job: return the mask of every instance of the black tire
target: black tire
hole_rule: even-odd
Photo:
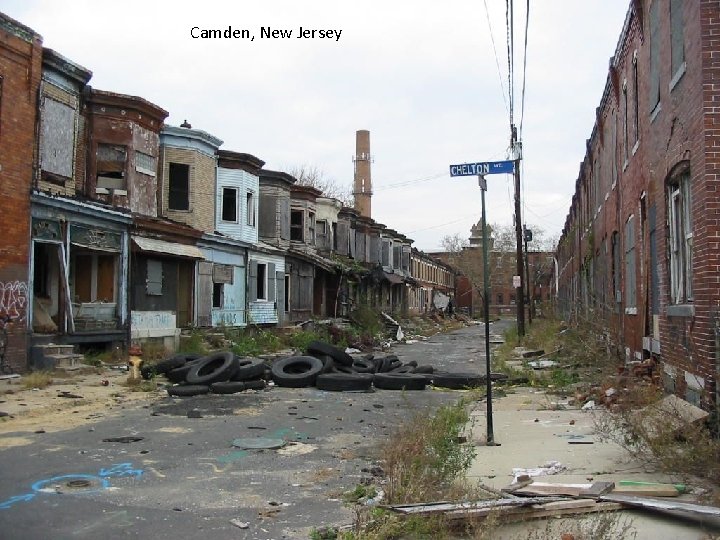
[[[178,383],[185,382],[188,372],[198,363],[201,358],[197,358],[199,359],[190,360],[186,362],[183,366],[176,368],[166,373],[165,375],[168,380],[173,383]]]
[[[396,390],[424,390],[427,384],[427,378],[423,375],[387,373],[379,373],[374,376],[374,386],[379,389]]]
[[[353,366],[337,365],[334,366],[334,372],[336,373],[349,374],[354,374],[358,373],[354,368]]]
[[[376,364],[373,360],[369,359],[355,359],[352,366],[354,370],[358,373],[367,373],[371,374],[375,373]]]
[[[480,387],[486,383],[486,378],[487,377],[471,373],[434,373],[432,379],[432,384],[435,386],[450,389],[467,389]]]
[[[435,371],[433,366],[425,365],[421,365],[423,366],[417,366],[415,369],[414,373],[421,374],[431,374]]]
[[[388,373],[397,373],[401,374],[406,373],[414,373],[415,369],[415,367],[410,365],[401,365],[401,366],[391,369],[392,370]]]
[[[335,363],[333,357],[325,354],[315,353],[310,353],[310,356],[317,358],[322,361],[324,367],[322,373],[329,373],[335,371]]]
[[[352,365],[353,361],[352,357],[343,350],[332,345],[319,341],[313,341],[306,347],[309,354],[321,354],[331,356],[336,364],[348,366]]]
[[[263,360],[259,358],[244,357],[240,358],[237,358],[238,367],[236,369],[234,374],[231,379],[233,381],[242,381],[253,380],[263,376],[265,369],[265,364]]]
[[[187,382],[191,384],[211,384],[215,382],[226,381],[232,377],[237,367],[237,360],[232,352],[226,351],[212,354],[201,359],[191,368],[186,377]]]
[[[265,380],[261,379],[255,379],[257,380],[244,381],[245,386],[247,390],[261,390],[266,388],[267,384]]]
[[[141,367],[141,375],[148,379],[152,377],[152,375],[160,375],[165,374],[172,370],[183,366],[186,362],[185,355],[178,355],[171,357],[154,364],[149,364],[145,366]],[[144,376],[146,372],[148,375]]]
[[[207,385],[180,385],[176,386],[171,386],[167,388],[168,395],[179,397],[189,397],[197,395],[207,394],[210,390],[210,387]]]
[[[504,381],[508,380],[509,376],[507,374],[503,373],[495,372],[491,372],[490,377],[492,382],[493,381]]]
[[[316,385],[318,389],[328,391],[367,391],[371,389],[374,378],[372,374],[356,373],[353,374],[341,373],[320,374],[316,380]]]
[[[222,381],[210,384],[211,391],[216,394],[232,394],[243,391],[247,389],[247,387],[245,383],[241,381]]]
[[[312,356],[292,356],[276,360],[272,366],[272,378],[278,386],[300,388],[314,385],[318,375],[322,373],[324,366],[322,361]]]
[[[396,360],[397,357],[392,356],[388,356],[379,360],[379,367],[377,373],[387,373],[391,371],[395,367],[399,367],[399,360]]]

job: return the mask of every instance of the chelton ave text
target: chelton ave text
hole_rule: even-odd
[[[233,28],[232,26],[220,29],[206,29],[195,26],[190,29],[190,36],[195,39],[245,39],[250,41],[254,41],[256,36],[260,39],[334,39],[337,43],[341,36],[342,30],[338,29],[316,29],[301,27],[294,29],[285,29],[269,27],[260,27],[259,32],[248,29]]]

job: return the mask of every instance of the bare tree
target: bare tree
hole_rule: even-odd
[[[297,185],[310,186],[315,188],[321,191],[325,197],[334,198],[339,200],[346,206],[353,206],[354,200],[351,186],[339,184],[336,180],[327,177],[324,172],[315,165],[308,164],[305,164],[291,168],[289,174],[297,179]]]

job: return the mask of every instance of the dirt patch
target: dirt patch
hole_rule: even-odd
[[[78,375],[70,378],[55,378],[51,385],[43,389],[22,389],[22,379],[15,379],[4,382],[0,385],[0,410],[8,415],[0,417],[0,448],[30,444],[33,440],[23,437],[8,437],[2,435],[36,431],[54,432],[66,430],[94,422],[113,414],[128,406],[132,406],[157,399],[163,394],[159,391],[151,392],[133,392],[123,384],[127,378],[126,373],[107,371],[107,372]]]

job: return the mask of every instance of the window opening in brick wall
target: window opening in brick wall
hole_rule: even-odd
[[[671,72],[674,80],[684,67],[685,62],[684,45],[683,0],[670,0],[671,45]]]
[[[303,233],[304,223],[303,216],[304,212],[301,210],[291,210],[290,215],[290,240],[295,241],[304,241],[304,231]]]
[[[238,223],[238,192],[237,188],[223,187],[222,196],[222,221]]]
[[[660,46],[661,42],[660,25],[659,1],[654,1],[650,6],[649,20],[650,30],[649,41],[650,39],[650,60],[649,101],[650,115],[654,112],[660,101]]]
[[[156,176],[156,170],[157,166],[155,157],[151,155],[142,152],[136,151],[135,154],[135,167],[136,171],[137,171],[150,176]]]
[[[182,210],[186,211],[190,209],[189,200],[189,165],[177,163],[169,163],[169,178],[168,182],[169,188],[168,208],[172,210]]]
[[[636,271],[635,229],[635,220],[634,216],[630,216],[627,221],[625,227],[625,305],[626,309],[631,309],[636,307],[636,288],[637,284]]]
[[[640,138],[639,127],[639,94],[638,73],[637,56],[635,55],[633,59],[633,131],[634,143],[638,142]]]
[[[622,93],[623,107],[623,142],[624,160],[626,164],[629,159],[629,116],[628,103],[627,82],[623,81]]]
[[[100,143],[97,147],[96,155],[97,173],[97,188],[108,190],[126,190],[125,171],[125,166],[127,154],[126,148],[122,146]]]
[[[620,266],[620,254],[619,235],[618,231],[613,231],[611,238],[612,261],[611,268],[611,272],[612,288],[614,297],[614,301],[613,303],[616,308],[621,302],[621,295],[620,276],[619,272]]]
[[[693,238],[691,215],[690,175],[688,170],[672,178],[668,184],[669,248],[670,246],[670,272],[671,300],[673,304],[678,304],[693,301],[692,280]]]

